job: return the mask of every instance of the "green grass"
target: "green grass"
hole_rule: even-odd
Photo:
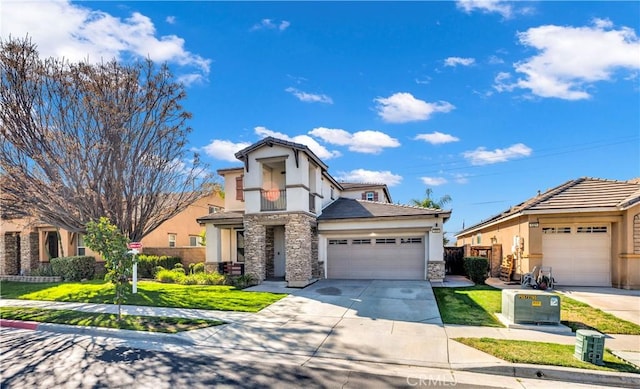
[[[493,327],[504,327],[494,314],[501,311],[501,293],[499,289],[484,285],[474,285],[476,286],[461,288],[433,288],[443,323],[448,324],[456,324]]]
[[[632,373],[640,373],[640,370],[616,357],[607,350],[603,356],[604,366],[600,366],[579,360],[573,356],[575,346],[550,343],[513,340],[506,340],[486,338],[456,338],[455,340],[466,345],[477,349],[509,362],[516,363],[557,366],[586,369]]]
[[[60,310],[18,307],[0,307],[0,318],[5,319],[40,322],[71,325],[100,327],[166,333],[175,333],[224,324],[224,322],[216,320],[194,319],[167,317],[159,317],[128,315],[123,315],[122,320],[118,322],[116,314],[98,313],[90,313],[71,310]]]
[[[459,288],[433,288],[443,322],[447,324],[459,324],[477,326],[504,327],[494,314],[501,312],[501,304],[502,300],[501,289],[494,288],[486,285],[476,285],[471,287]],[[602,333],[640,335],[640,326],[636,324],[626,321],[563,295],[559,295],[561,299],[561,322],[574,330],[581,329],[592,329]]]
[[[246,292],[231,286],[209,285],[189,285],[167,284],[151,281],[139,281],[137,294],[130,294],[126,304],[132,305],[185,308],[249,312],[256,312],[286,296],[285,294],[277,294],[262,292]],[[43,284],[0,281],[0,297],[18,299],[69,302],[100,303],[113,304],[115,294],[113,285],[104,281],[93,281],[84,282],[50,283]]]

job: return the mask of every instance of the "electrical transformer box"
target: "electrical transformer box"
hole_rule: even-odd
[[[560,324],[560,311],[561,307],[560,296],[554,293],[538,290],[524,290],[502,289],[502,315],[513,323]]]

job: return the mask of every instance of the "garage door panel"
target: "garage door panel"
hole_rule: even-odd
[[[421,243],[401,244],[397,243],[385,244],[354,244],[340,245],[329,244],[327,254],[327,277],[335,279],[406,279],[423,280],[425,271],[424,258],[424,239]]]
[[[571,233],[555,234],[543,234],[543,265],[552,267],[553,275],[558,285],[589,286],[611,286],[611,262],[610,258],[611,238],[609,233],[576,233],[575,226]]]

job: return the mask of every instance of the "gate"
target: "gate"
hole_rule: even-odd
[[[464,247],[445,247],[444,249],[445,271],[446,275],[465,275],[464,266]]]

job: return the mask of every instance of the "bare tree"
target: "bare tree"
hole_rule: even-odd
[[[97,64],[71,63],[62,59],[41,59],[34,44],[28,39],[9,39],[0,41],[0,184],[3,214],[29,214],[55,226],[76,232],[84,231],[87,222],[105,216],[131,240],[139,240],[199,198],[210,192],[212,187],[197,154],[189,155],[187,148],[187,137],[191,129],[185,124],[192,115],[183,109],[181,102],[186,96],[183,86],[175,81],[166,65],[156,66],[149,60],[126,65],[113,61]]]

